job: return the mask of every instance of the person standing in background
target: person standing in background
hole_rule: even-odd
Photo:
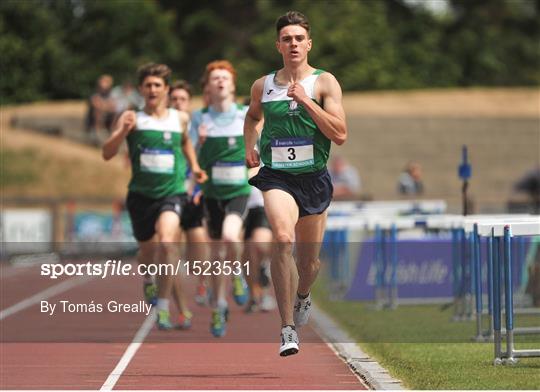
[[[361,181],[357,170],[351,165],[341,156],[335,155],[330,159],[329,171],[334,189],[333,197],[337,200],[340,199],[352,199],[359,196],[359,193],[361,189]]]
[[[398,184],[397,186],[399,194],[410,196],[415,196],[423,194],[424,190],[424,187],[422,179],[422,168],[420,164],[411,160],[405,167],[403,172],[400,175],[398,179]]]

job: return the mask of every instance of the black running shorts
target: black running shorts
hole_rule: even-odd
[[[300,217],[319,214],[323,213],[328,207],[331,201],[333,193],[333,188],[330,176],[326,168],[316,172],[296,175],[290,174],[283,171],[275,170],[264,166],[259,170],[258,174],[250,179],[249,183],[264,192],[273,189],[280,189],[290,194],[295,200],[298,206]]]
[[[252,235],[254,230],[258,228],[271,228],[268,221],[263,207],[255,207],[248,210],[248,214],[244,222],[245,231],[244,232],[244,239],[246,240],[250,239]]]
[[[184,231],[203,226],[204,210],[203,203],[204,198],[201,199],[198,205],[194,204],[193,201],[186,201],[182,209],[181,220],[180,226]]]
[[[146,241],[151,239],[155,233],[155,225],[161,213],[167,211],[174,211],[180,218],[182,208],[186,195],[182,194],[173,195],[158,199],[150,198],[139,193],[129,192],[126,201],[126,206],[129,213],[134,235],[137,241]]]
[[[204,203],[205,215],[207,219],[208,232],[211,239],[221,239],[223,223],[226,215],[233,214],[238,214],[244,221],[247,214],[247,202],[249,195],[241,195],[231,199],[219,200],[220,199],[205,198]]]

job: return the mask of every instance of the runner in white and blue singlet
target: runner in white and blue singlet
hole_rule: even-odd
[[[204,125],[206,130],[206,139],[199,149],[198,159],[202,168],[208,172],[209,180],[202,185],[205,212],[209,237],[213,240],[211,259],[222,263],[215,268],[212,277],[213,289],[212,304],[213,308],[210,330],[215,337],[225,336],[228,317],[228,304],[226,298],[226,264],[219,255],[224,251],[225,260],[239,261],[243,222],[247,214],[247,201],[252,187],[248,183],[243,132],[243,126],[247,107],[235,103],[236,72],[231,63],[225,60],[218,60],[207,64],[203,78],[203,83],[208,94],[209,106],[193,113],[191,125],[193,131]],[[237,305],[244,305],[248,299],[247,286],[240,269],[238,274],[232,273],[233,296]]]

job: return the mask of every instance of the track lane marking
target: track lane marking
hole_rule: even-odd
[[[31,306],[38,303],[42,300],[52,297],[69,290],[75,287],[86,283],[95,277],[77,277],[64,281],[52,286],[25,299],[5,309],[0,311],[0,321]]]
[[[142,344],[147,335],[152,329],[156,316],[155,309],[152,309],[150,313],[146,318],[135,335],[132,341],[125,351],[118,363],[99,390],[101,391],[111,391],[114,387]]]

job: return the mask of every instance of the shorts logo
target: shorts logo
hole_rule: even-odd
[[[180,214],[181,210],[180,204],[176,203],[175,203],[174,207],[174,211],[178,214]]]

